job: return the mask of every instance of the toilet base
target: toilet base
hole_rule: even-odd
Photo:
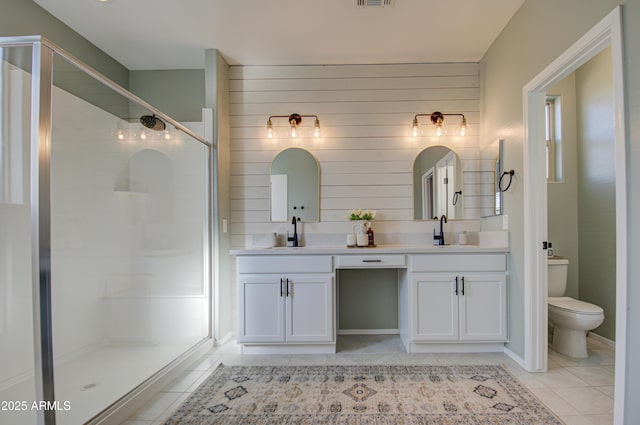
[[[563,328],[556,325],[554,328],[553,340],[551,346],[558,352],[565,355],[576,358],[587,358],[588,356],[586,338],[587,332],[583,330],[575,330],[567,328]]]

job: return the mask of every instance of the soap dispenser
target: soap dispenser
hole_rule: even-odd
[[[374,232],[370,225],[367,230],[368,242],[368,246],[373,246],[375,245],[374,238]]]

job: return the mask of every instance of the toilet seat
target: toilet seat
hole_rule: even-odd
[[[567,312],[585,315],[599,315],[603,314],[603,309],[596,305],[568,297],[548,297],[548,307]]]

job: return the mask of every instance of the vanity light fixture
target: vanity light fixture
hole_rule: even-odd
[[[302,122],[302,119],[306,117],[315,118],[313,134],[315,138],[320,137],[320,123],[319,119],[317,115],[302,115],[295,113],[288,116],[284,115],[274,115],[269,117],[267,123],[267,138],[273,138],[273,124],[272,120],[276,118],[287,118],[290,126],[290,133],[292,138],[296,138],[298,135],[298,128]]]
[[[463,137],[466,133],[466,128],[467,124],[466,117],[462,114],[452,113],[454,114],[447,113],[436,112],[429,114],[416,114],[413,119],[412,132],[413,137],[419,136],[419,124],[418,117],[425,116],[430,117],[431,124],[435,125],[435,134],[438,138],[442,135],[444,119],[445,116],[461,116],[461,121],[459,127],[459,135]]]

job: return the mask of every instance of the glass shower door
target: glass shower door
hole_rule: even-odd
[[[0,425],[79,424],[101,419],[211,340],[211,146],[202,138],[203,122],[180,124],[103,77],[43,38],[31,37],[0,38],[0,268]]]
[[[168,124],[164,130],[145,127],[139,118],[153,119],[153,113],[120,96],[58,57],[54,61],[54,85],[52,95],[51,166],[52,324],[56,400],[68,403],[56,412],[57,424],[84,423],[209,336],[210,289],[208,282],[208,147]]]
[[[0,47],[1,62],[0,67],[0,357],[0,423],[10,425],[32,424],[36,422],[36,410],[32,404],[36,399],[34,324],[34,297],[31,266],[31,241],[29,185],[30,166],[29,157],[31,94],[31,47]]]

